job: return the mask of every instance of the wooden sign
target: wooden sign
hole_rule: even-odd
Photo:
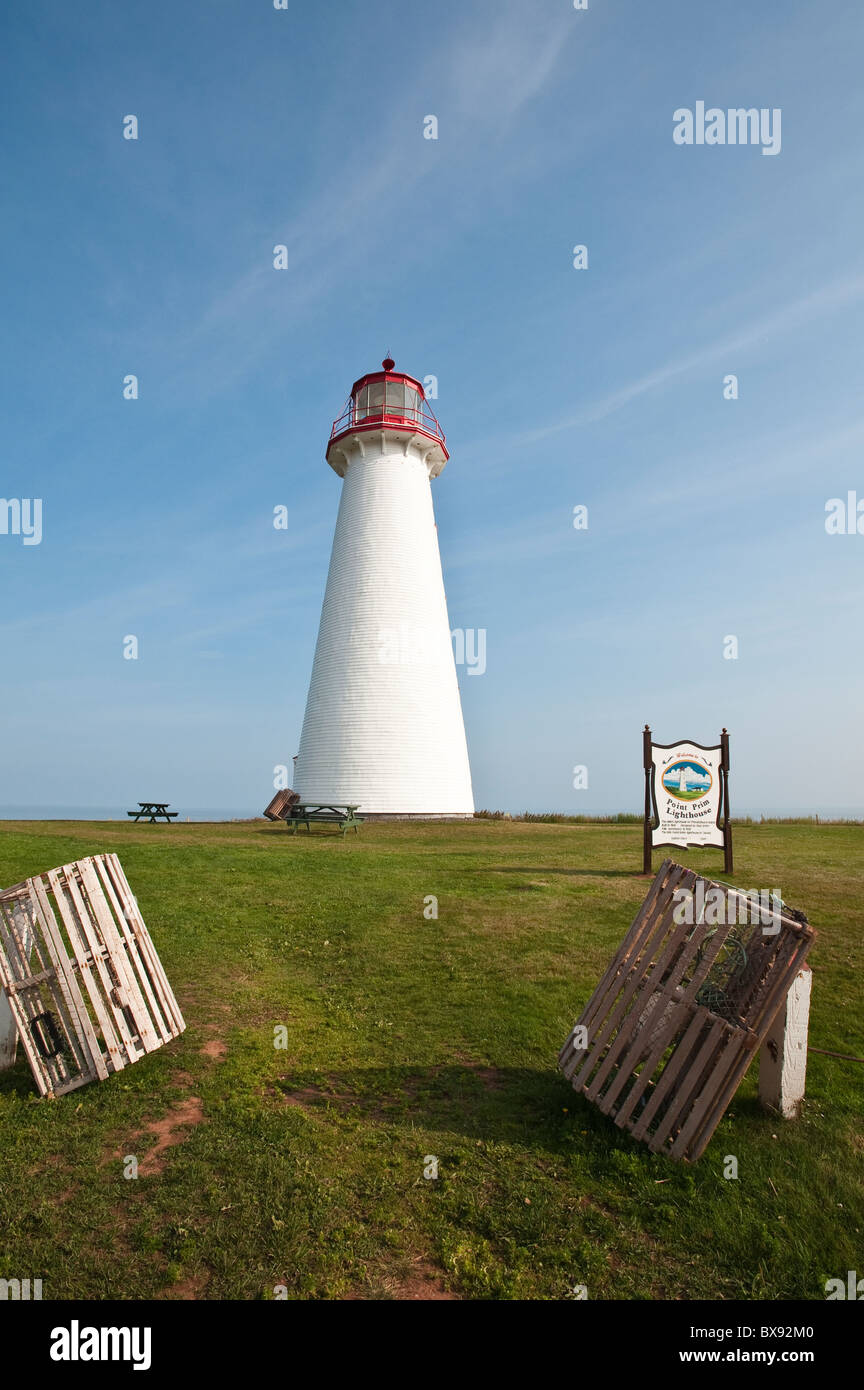
[[[724,727],[719,745],[707,746],[684,740],[666,746],[652,742],[650,727],[646,725],[643,732],[643,765],[645,780],[645,800],[643,830],[643,873],[652,873],[652,848],[663,845],[683,848],[713,846],[724,849],[724,872],[733,872],[732,842],[729,803],[729,735]]]
[[[804,918],[776,901],[766,913],[752,894],[706,880],[668,859],[661,867],[629,931],[561,1051],[558,1065],[577,1091],[652,1151],[693,1162],[701,1156],[754,1056],[786,1000],[816,934]]]
[[[116,854],[93,856],[44,873],[0,893],[0,988],[6,999],[6,1040],[0,1039],[0,1060],[7,1066],[14,1062],[16,1033],[24,1049],[41,1095],[61,1095],[93,1080],[103,1080],[179,1035],[186,1025]]]

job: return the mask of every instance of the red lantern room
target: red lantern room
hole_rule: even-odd
[[[424,438],[430,441],[431,451],[438,463],[437,474],[449,457],[443,432],[426,399],[423,386],[416,378],[394,370],[395,364],[391,357],[386,357],[382,363],[382,371],[365,375],[355,382],[343,412],[333,423],[326,457],[339,474],[344,470],[336,460],[343,452],[338,446],[347,436],[367,431],[406,433],[416,437],[421,446]],[[337,457],[331,459],[331,449]]]

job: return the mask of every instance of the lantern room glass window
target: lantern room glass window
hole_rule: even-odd
[[[354,412],[355,420],[360,421],[372,418],[393,417],[419,424],[422,420],[422,403],[420,393],[406,382],[389,380],[366,384],[358,391],[354,401]]]
[[[421,397],[418,391],[406,382],[404,387],[405,397],[404,415],[406,419],[416,423],[420,423],[422,418],[421,407]]]
[[[368,384],[361,388],[355,399],[355,414],[357,420],[363,420],[370,417],[380,416],[383,410],[384,402],[384,382]]]

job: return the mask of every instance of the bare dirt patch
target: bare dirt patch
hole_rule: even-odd
[[[139,1176],[152,1176],[161,1172],[165,1166],[163,1156],[168,1149],[184,1142],[188,1131],[205,1120],[202,1100],[196,1096],[189,1096],[170,1110],[160,1120],[148,1122],[147,1131],[156,1136],[156,1142],[139,1160],[138,1170]]]
[[[160,1291],[157,1297],[169,1301],[196,1301],[202,1297],[209,1281],[209,1275],[206,1271],[190,1276]]]
[[[200,1054],[217,1061],[221,1061],[227,1053],[227,1046],[220,1038],[214,1038],[207,1041],[200,1049]]]
[[[365,1300],[370,1301],[388,1300],[403,1301],[459,1301],[459,1295],[446,1288],[439,1271],[426,1261],[416,1260],[407,1270],[395,1273],[371,1276],[366,1287],[350,1292],[343,1301]]]
[[[398,1290],[394,1295],[398,1300],[419,1301],[458,1301],[458,1295],[446,1288],[439,1274],[433,1268],[421,1264],[398,1284]]]

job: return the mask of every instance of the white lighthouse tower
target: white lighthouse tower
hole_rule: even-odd
[[[295,776],[300,801],[359,805],[361,814],[403,817],[471,817],[474,809],[469,763],[448,618],[430,484],[449,459],[443,435],[419,381],[396,370],[389,356],[380,371],[362,377],[354,384],[344,413],[333,425],[326,458],[343,483]]]

